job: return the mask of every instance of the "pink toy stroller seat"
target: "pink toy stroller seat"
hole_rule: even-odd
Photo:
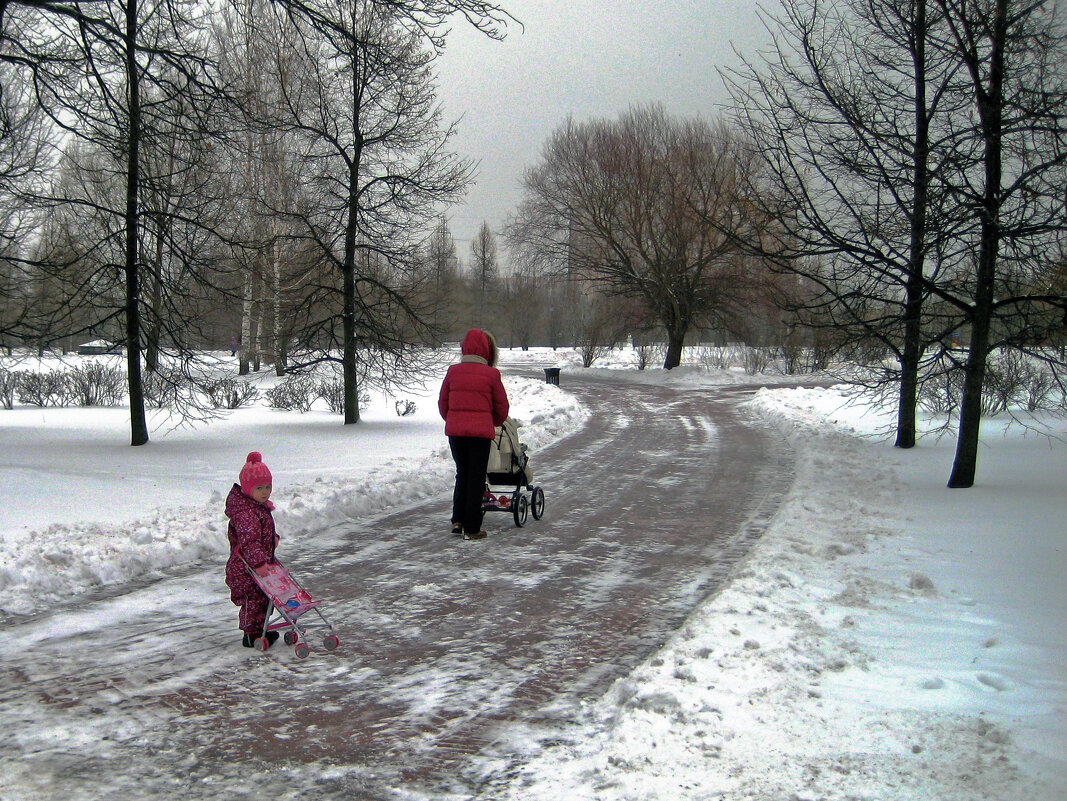
[[[268,575],[260,576],[245,562],[246,568],[259,588],[265,593],[270,601],[262,635],[255,640],[254,644],[257,650],[265,651],[270,645],[266,635],[269,631],[285,630],[284,643],[293,646],[297,658],[306,658],[311,651],[307,641],[307,631],[314,629],[327,629],[323,639],[323,646],[328,652],[338,648],[339,639],[333,632],[332,626],[318,607],[323,601],[312,598],[311,594],[297,582],[288,570],[280,563],[270,563]],[[313,610],[318,617],[308,622],[299,621],[304,613]]]

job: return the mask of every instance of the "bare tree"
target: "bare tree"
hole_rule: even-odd
[[[305,210],[293,219],[306,228],[302,236],[315,247],[326,271],[321,273],[316,292],[307,298],[304,341],[320,343],[317,360],[339,360],[345,377],[344,423],[359,422],[359,354],[372,344],[376,352],[393,354],[392,376],[399,377],[413,329],[427,329],[432,317],[416,303],[426,295],[417,288],[421,243],[437,215],[437,205],[457,199],[469,180],[471,164],[447,151],[455,127],[443,125],[430,67],[437,52],[427,47],[424,32],[406,27],[411,20],[392,9],[364,0],[333,9],[326,5],[312,23],[301,22],[307,72],[281,85],[288,129],[305,140],[310,182]],[[339,346],[340,358],[331,354]]]
[[[934,0],[945,16],[947,32],[937,45],[958,59],[965,73],[976,124],[960,131],[962,141],[976,149],[978,168],[951,172],[946,177],[957,197],[978,219],[973,270],[952,299],[963,310],[970,329],[957,446],[948,487],[966,488],[974,485],[982,411],[982,397],[989,355],[1001,344],[1022,346],[1047,337],[1042,310],[1051,305],[1067,315],[1067,297],[1053,290],[1049,278],[1062,268],[1064,231],[1067,226],[1067,198],[1064,194],[1067,158],[1067,54],[1056,4],[1026,0],[990,0],[981,3]],[[1067,320],[1056,325],[1062,331]]]
[[[748,269],[737,244],[723,231],[731,229],[739,211],[736,183],[742,150],[726,126],[711,126],[701,120],[672,121],[659,106],[632,110],[614,121],[566,122],[545,144],[541,161],[525,173],[525,195],[515,219],[509,224],[508,237],[515,248],[535,251],[559,273],[589,280],[607,291],[638,299],[669,336],[664,366],[669,370],[680,363],[685,337],[697,324],[713,320],[728,329],[759,278]]]
[[[498,281],[500,270],[498,262],[498,251],[495,237],[487,222],[483,222],[471,244],[471,257],[470,264],[471,278],[475,288],[477,308],[481,311],[485,309]],[[488,326],[490,321],[485,321]]]
[[[456,334],[454,324],[444,322],[450,316],[455,316],[459,276],[459,262],[455,242],[446,219],[442,217],[432,232],[426,246],[425,269],[432,299],[433,331],[433,341],[438,344],[442,333],[452,335]]]
[[[28,325],[29,299],[27,292],[29,257],[25,244],[38,224],[41,209],[30,200],[41,193],[41,185],[52,160],[46,117],[32,95],[32,85],[26,73],[11,63],[0,61],[0,345],[11,342]]]
[[[232,221],[227,235],[239,273],[239,316],[240,344],[239,371],[243,374],[259,369],[261,357],[269,355],[279,376],[285,373],[294,332],[290,313],[303,286],[306,267],[294,219],[305,200],[303,189],[306,177],[303,150],[307,145],[289,124],[291,113],[281,87],[297,85],[308,72],[308,52],[302,46],[298,30],[266,0],[250,0],[223,16],[216,29],[222,67],[233,91],[237,121],[230,132],[227,151],[232,159],[228,190]]]
[[[167,176],[150,172],[150,162],[174,175],[182,170],[175,161],[153,161],[143,143],[167,138],[178,132],[187,142],[205,138],[201,100],[216,93],[205,54],[195,51],[200,12],[190,3],[168,0],[153,2],[102,0],[82,6],[46,3],[13,5],[6,8],[4,45],[10,43],[10,23],[18,26],[18,46],[33,77],[38,106],[50,116],[51,124],[83,147],[69,146],[65,153],[80,160],[66,165],[66,193],[36,199],[58,214],[76,207],[100,224],[93,238],[68,242],[63,251],[76,259],[34,265],[46,277],[73,276],[77,269],[100,263],[102,272],[84,275],[71,297],[74,307],[93,310],[90,326],[118,320],[126,347],[132,445],[148,442],[142,382],[142,356],[149,337],[158,346],[158,329],[144,329],[145,315],[160,309],[161,293],[145,302],[146,259],[175,243],[174,229],[163,224],[163,217],[176,213],[173,206],[153,205],[156,248],[146,248],[146,196],[162,197]],[[42,336],[61,315],[70,321],[70,309],[54,308],[35,323]],[[44,221],[42,230],[62,230],[64,226]],[[192,212],[184,218],[197,227]]]
[[[506,330],[501,330],[499,323],[495,332],[499,335],[506,334],[508,343],[512,346],[517,345],[525,350],[538,343],[539,327],[544,324],[549,300],[544,279],[536,274],[520,268],[505,278],[502,300],[506,307],[507,313],[502,317],[507,326]]]
[[[780,268],[803,277],[808,321],[831,327],[839,345],[858,355],[874,346],[881,350],[865,360],[877,370],[887,349],[897,362],[883,373],[883,387],[895,386],[898,393],[897,446],[914,445],[916,397],[922,380],[934,381],[958,366],[956,345],[962,330],[969,334],[964,401],[970,408],[960,423],[961,444],[973,458],[980,406],[981,368],[993,348],[1035,343],[1045,337],[1030,322],[1049,322],[1048,307],[1063,308],[1042,277],[1062,254],[1063,196],[1050,189],[1062,181],[1062,51],[1050,26],[1038,31],[1042,4],[951,3],[938,0],[865,0],[829,5],[803,0],[787,0],[781,19],[769,21],[777,35],[771,60],[730,75],[736,106],[761,158],[748,195],[756,207],[746,239]],[[991,163],[1002,149],[1014,173],[1005,181]],[[1010,261],[997,252],[1009,229],[1016,248]],[[998,119],[1009,106],[1011,122],[1001,126]]]
[[[962,102],[954,91],[958,70],[954,61],[926,49],[930,21],[926,1],[860,0],[828,5],[808,0],[784,0],[780,18],[765,17],[775,45],[764,61],[726,74],[738,115],[760,157],[760,166],[746,194],[754,205],[744,241],[782,270],[800,275],[805,282],[801,316],[811,325],[833,327],[839,347],[854,355],[876,343],[896,356],[897,367],[888,369],[883,380],[898,388],[897,446],[915,445],[916,394],[923,352],[947,338],[959,323],[954,318],[940,324],[923,311],[930,292],[926,273],[939,271],[938,239],[951,241],[951,219],[939,206],[944,193],[932,197],[931,134],[944,138],[945,123],[938,132],[936,121],[960,113]]]

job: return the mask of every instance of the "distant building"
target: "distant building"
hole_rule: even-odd
[[[114,353],[121,351],[121,344],[110,342],[106,340],[98,339],[79,345],[77,348],[78,355],[96,355]]]

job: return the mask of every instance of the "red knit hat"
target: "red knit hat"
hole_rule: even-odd
[[[272,475],[266,464],[262,460],[260,452],[249,452],[246,461],[240,472],[240,484],[242,492],[250,497],[255,487],[265,484],[272,484]]]

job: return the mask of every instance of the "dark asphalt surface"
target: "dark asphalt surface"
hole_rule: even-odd
[[[123,607],[123,625],[112,630],[87,622],[77,644],[41,631],[79,625],[75,620],[26,621],[22,637],[36,654],[8,661],[0,675],[0,713],[16,726],[0,733],[0,746],[31,764],[40,794],[21,798],[337,798],[394,801],[401,798],[466,799],[506,779],[530,740],[549,739],[572,717],[579,699],[596,697],[660,646],[703,599],[712,594],[770,521],[792,480],[793,456],[785,442],[749,422],[736,405],[752,391],[742,388],[678,389],[564,375],[564,385],[594,412],[583,430],[531,456],[534,480],[546,493],[545,517],[518,529],[509,514],[486,515],[487,541],[467,542],[448,534],[448,487],[437,502],[401,509],[347,530],[335,528],[286,563],[296,576],[307,578],[342,638],[340,649],[298,661],[280,643],[266,655],[217,649],[221,623],[205,632],[194,614],[166,616],[140,596],[161,589],[141,586],[124,598],[100,599],[100,608],[56,613],[93,621],[109,618],[108,605]],[[56,746],[20,749],[17,720],[55,719]],[[196,594],[207,580],[190,573],[165,579],[171,595]],[[175,650],[157,648],[160,632],[182,644]]]

